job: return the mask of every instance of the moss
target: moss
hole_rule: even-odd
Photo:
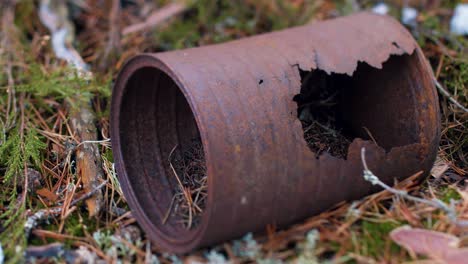
[[[32,165],[39,169],[42,159],[41,152],[47,147],[35,129],[29,128],[23,138],[17,129],[13,129],[0,147],[0,165],[7,167],[5,174],[3,178],[3,183],[7,184],[11,184],[17,180],[18,175],[21,175],[25,165]]]
[[[11,263],[20,262],[22,257],[21,252],[26,248],[26,239],[24,231],[24,227],[25,219],[24,214],[28,200],[26,196],[25,202],[19,202],[17,190],[16,186],[18,181],[20,181],[19,177],[22,177],[25,166],[32,166],[39,168],[42,161],[42,152],[46,146],[42,141],[35,129],[29,128],[22,137],[17,129],[12,130],[6,138],[4,142],[0,147],[0,165],[7,168],[3,178],[2,199],[1,203],[6,206],[5,210],[0,216],[0,220],[5,230],[0,236],[1,244],[4,246],[5,254]]]
[[[88,101],[94,93],[104,99],[110,97],[111,92],[106,82],[104,81],[93,78],[90,80],[86,80],[79,76],[77,74],[73,69],[64,67],[55,69],[49,72],[43,70],[40,65],[36,63],[32,63],[26,72],[23,73],[18,77],[23,81],[15,87],[18,92],[26,92],[32,95],[36,98],[52,97],[57,100],[74,97],[75,98],[80,98],[85,101]]]
[[[114,160],[113,153],[111,149],[106,149],[104,153],[102,154],[106,160],[107,160],[112,163],[114,162]]]
[[[98,225],[95,218],[90,218],[86,216],[82,218],[82,212],[77,211],[72,214],[68,216],[64,223],[64,233],[71,236],[78,237],[86,237],[90,233],[91,233],[98,229]],[[72,248],[74,240],[70,239],[66,239],[64,242],[65,248]],[[51,230],[56,229],[56,226],[50,226]]]
[[[389,233],[394,229],[402,225],[403,224],[395,221],[379,222],[379,223],[367,221],[363,221],[360,226],[362,233],[358,236],[355,232],[355,239],[354,243],[355,251],[365,256],[376,257],[374,258],[382,257],[388,249],[392,255],[400,252],[400,247],[392,241],[389,237]]]
[[[448,204],[450,204],[451,199],[452,200],[456,201],[461,199],[462,198],[458,192],[453,188],[449,187],[446,187],[442,192],[440,196],[440,199],[444,202]]]
[[[468,147],[468,131],[466,128],[468,125],[468,121],[456,107],[454,113],[449,107],[452,103],[448,102],[445,98],[441,97],[442,105],[442,113],[445,118],[442,123],[444,132],[442,136],[441,145],[445,147],[445,153],[455,165],[461,168],[468,166],[466,162],[465,154]],[[445,57],[445,62],[439,77],[440,81],[460,104],[464,105],[468,105],[468,89],[466,89],[466,85],[468,82],[468,59],[463,57],[457,58],[453,58]]]
[[[194,1],[183,19],[176,21],[162,31],[159,31],[156,36],[156,41],[160,45],[155,49],[160,50],[169,50],[193,47],[203,45],[222,42],[269,31],[277,30],[296,25],[300,25],[308,22],[315,12],[318,4],[311,0],[304,1],[303,5],[297,6],[288,1],[248,1],[248,2],[237,0],[201,0],[199,1]]]
[[[18,2],[15,7],[15,25],[20,31],[21,32],[28,32],[32,23],[33,22],[31,18],[34,17],[37,11],[33,0],[21,0],[23,1],[18,1]]]
[[[432,219],[425,217],[427,218],[422,219],[421,222],[424,228],[425,227],[427,229],[433,229],[433,227],[437,224],[439,220],[436,218],[430,218]]]
[[[442,26],[440,19],[438,16],[427,14],[429,13],[423,13],[424,20],[423,18],[421,26],[426,29],[435,30],[440,31]]]

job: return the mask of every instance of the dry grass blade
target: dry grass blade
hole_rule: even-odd
[[[377,185],[383,188],[391,193],[402,197],[405,199],[413,201],[418,203],[422,203],[430,206],[444,211],[447,215],[450,220],[455,224],[462,227],[468,227],[468,220],[462,220],[458,219],[457,213],[455,207],[452,201],[450,205],[445,204],[442,200],[435,198],[429,200],[409,195],[406,191],[396,189],[389,186],[383,182],[375,175],[369,169],[366,162],[365,157],[365,148],[361,148],[361,155],[362,163],[364,167],[364,179],[369,182],[373,185]]]

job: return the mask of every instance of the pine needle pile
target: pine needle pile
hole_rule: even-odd
[[[206,166],[202,144],[200,139],[194,139],[188,144],[179,149],[176,147],[169,157],[170,161],[170,165],[173,170],[173,175],[177,180],[177,186],[173,189],[174,195],[171,204],[171,217],[176,217],[183,225],[187,229],[195,228],[200,222],[207,198],[207,175]]]
[[[350,82],[351,77],[340,74],[328,74],[322,70],[304,71],[299,69],[301,80],[301,86],[300,93],[294,96],[293,100],[297,103],[298,111],[298,117],[301,122],[304,133],[304,138],[311,151],[315,153],[317,158],[325,152],[339,158],[346,159],[349,146],[352,142],[353,136],[347,133],[340,119],[338,111],[340,111],[340,100],[343,96],[341,94],[345,84]]]

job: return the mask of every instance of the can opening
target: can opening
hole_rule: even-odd
[[[125,85],[125,92],[122,98],[120,113],[121,118],[125,123],[120,122],[120,129],[121,151],[132,190],[142,208],[154,208],[154,210],[145,210],[144,213],[152,223],[158,226],[158,231],[167,236],[184,240],[188,232],[194,231],[201,221],[201,217],[207,200],[207,190],[206,167],[204,157],[204,152],[195,118],[185,97],[176,84],[165,72],[153,67],[144,67],[136,70],[131,76]]]
[[[314,69],[310,71],[299,69],[301,80],[301,86],[300,93],[294,96],[293,100],[297,103],[297,117],[301,122],[306,142],[310,150],[315,153],[317,158],[325,152],[337,158],[346,159],[349,146],[355,138],[360,138],[373,141],[388,152],[393,147],[402,146],[418,142],[418,123],[411,120],[417,120],[416,103],[410,86],[418,85],[411,64],[416,61],[415,53],[414,55],[391,56],[383,65],[382,69],[374,68],[364,62],[359,62],[356,70],[351,77],[346,74],[328,73],[319,69]],[[400,109],[395,109],[397,101]]]

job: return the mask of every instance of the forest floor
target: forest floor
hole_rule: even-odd
[[[112,82],[124,62],[136,53],[172,50],[216,43],[336,17],[372,8],[377,1],[361,0],[312,1],[308,0],[197,0],[167,10],[170,1],[69,0],[65,8],[54,10],[72,21],[66,26],[77,35],[71,42],[83,58],[93,76],[85,80],[69,68],[64,61],[56,58],[48,28],[43,25],[39,16],[40,1],[27,0],[21,1],[8,0],[1,3],[0,62],[0,231],[0,262],[15,263],[27,261],[40,263],[86,261],[92,263],[97,261],[131,263],[191,263],[195,262],[270,263],[294,262],[303,263],[397,263],[426,260],[440,261],[424,263],[458,263],[468,253],[468,193],[466,185],[468,169],[468,113],[439,93],[442,130],[438,156],[430,177],[424,179],[418,174],[396,184],[395,189],[406,191],[385,190],[354,202],[342,203],[327,211],[284,230],[269,229],[262,235],[246,234],[244,238],[183,255],[164,254],[147,239],[132,216],[117,180],[109,140],[109,106]],[[449,24],[454,8],[460,1],[436,1],[406,1],[419,11],[417,18],[408,28],[424,51],[440,84],[461,105],[468,106],[468,38],[450,34]],[[96,142],[90,143],[100,152],[99,173],[101,179],[93,186],[82,175],[77,153],[82,150],[86,135],[75,133],[76,105],[87,107],[95,116]],[[389,14],[400,20],[403,1],[395,0],[388,4]],[[159,9],[156,27],[151,20],[136,26]],[[98,193],[103,193],[96,205],[84,199]]]

